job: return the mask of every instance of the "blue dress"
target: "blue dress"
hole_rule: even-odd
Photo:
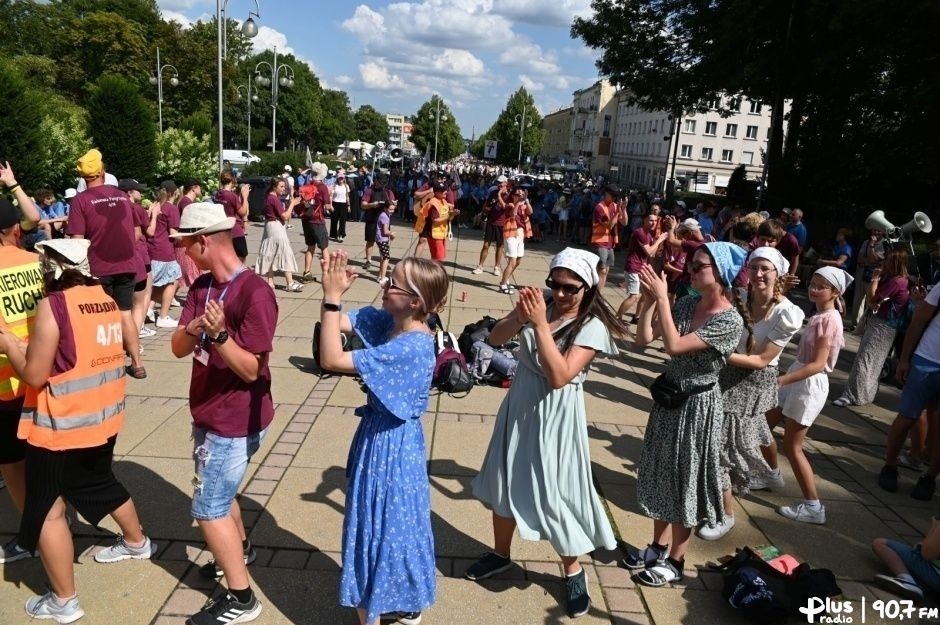
[[[430,514],[430,492],[423,432],[420,418],[427,408],[435,358],[433,336],[422,332],[407,332],[390,339],[394,319],[385,311],[370,307],[349,313],[354,330],[368,347],[352,352],[355,369],[367,387],[367,404],[355,410],[361,420],[350,449],[347,466],[348,484],[344,517],[340,601],[342,605],[365,609],[367,623],[376,620],[381,614],[396,611],[422,611],[434,602],[436,589],[436,564]]]

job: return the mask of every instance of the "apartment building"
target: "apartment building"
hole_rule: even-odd
[[[541,127],[544,132],[544,138],[538,158],[539,162],[547,165],[552,164],[559,164],[564,165],[568,163],[570,158],[567,153],[569,148],[569,140],[572,129],[572,119],[573,111],[572,107],[568,107],[542,116]]]
[[[409,141],[412,126],[409,119],[406,116],[397,114],[386,114],[386,118],[389,128],[389,134],[387,143],[389,149],[406,147]]]

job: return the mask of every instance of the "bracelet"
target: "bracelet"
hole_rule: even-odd
[[[15,184],[7,188],[10,192],[14,192],[16,189],[21,188],[21,185],[18,183]]]

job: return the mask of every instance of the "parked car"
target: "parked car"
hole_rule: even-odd
[[[252,163],[259,163],[262,159],[245,150],[239,150],[223,150],[223,159],[229,162],[232,166],[240,168]]]

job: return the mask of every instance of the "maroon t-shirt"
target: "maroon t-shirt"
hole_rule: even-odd
[[[59,344],[54,358],[52,370],[49,377],[59,375],[73,369],[76,363],[77,355],[73,332],[70,322],[67,305],[63,291],[55,291],[46,294],[46,299],[49,303],[55,320],[59,328]]]
[[[317,194],[316,202],[322,209],[311,213],[309,217],[305,209],[301,220],[308,221],[313,224],[326,224],[325,213],[326,207],[330,206],[332,201],[329,188],[321,181],[314,182]]]
[[[637,274],[648,262],[649,258],[642,246],[648,246],[652,244],[654,240],[652,234],[643,227],[632,232],[628,245],[627,251],[626,268],[627,272]]]
[[[794,235],[790,233],[785,233],[781,240],[777,243],[776,248],[792,265],[794,258],[798,258],[801,252],[801,251],[798,241]]]
[[[910,283],[908,277],[895,276],[879,282],[879,285],[875,293],[874,300],[876,304],[886,299],[891,300],[882,304],[878,308],[877,316],[884,320],[888,320],[891,315],[902,316],[908,304],[910,297]]]
[[[150,257],[148,249],[148,245],[145,237],[135,240],[135,281],[140,282],[146,280],[148,271],[148,267],[150,264]],[[147,210],[138,204],[133,204],[133,209],[137,214],[137,219],[147,221],[149,221]]]
[[[259,432],[270,424],[274,415],[269,364],[269,357],[273,347],[274,332],[278,319],[278,308],[274,292],[265,280],[250,270],[244,270],[226,284],[215,283],[210,273],[202,274],[190,288],[179,322],[182,327],[205,312],[207,298],[223,302],[229,340],[252,353],[263,356],[258,378],[252,383],[245,382],[226,365],[214,344],[208,343],[209,362],[205,366],[193,359],[190,393],[190,408],[195,425],[224,437],[242,437]]]
[[[232,231],[232,237],[236,238],[245,236],[245,231],[243,219],[237,215],[237,211],[242,207],[242,198],[231,190],[227,189],[220,189],[216,196],[216,201],[223,205],[226,216],[231,217],[235,217],[236,221]]]
[[[160,213],[156,219],[154,234],[146,240],[151,261],[168,262],[176,260],[173,242],[169,239],[170,229],[178,230],[180,226],[180,215],[178,207],[170,202],[162,204]]]
[[[274,194],[268,194],[265,199],[264,210],[263,214],[265,222],[272,221],[280,221],[280,216],[285,210],[284,205],[279,197]]]
[[[92,273],[97,277],[136,273],[135,228],[145,226],[147,222],[141,221],[126,193],[111,185],[101,185],[79,193],[71,200],[68,231],[70,235],[78,235],[92,241],[88,252],[89,263]]]

